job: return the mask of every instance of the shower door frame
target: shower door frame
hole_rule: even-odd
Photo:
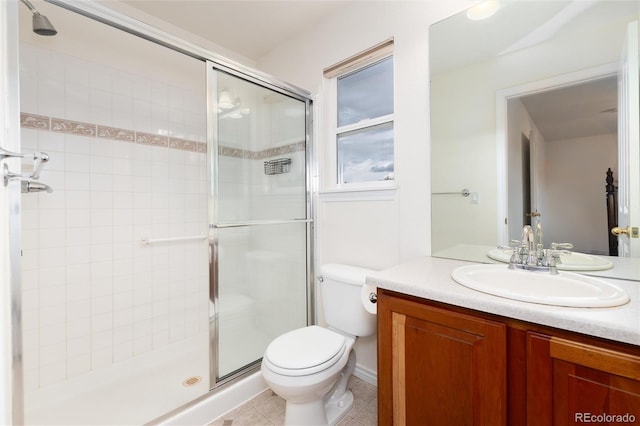
[[[0,202],[6,210],[2,213],[0,225],[3,233],[9,237],[3,240],[0,250],[0,284],[1,322],[0,339],[3,349],[0,359],[0,385],[5,392],[0,403],[0,422],[10,424],[22,424],[24,420],[23,375],[21,288],[21,198],[19,181],[13,181],[0,190]],[[18,2],[4,1],[0,6],[0,28],[4,28],[6,38],[0,49],[0,86],[5,92],[0,109],[0,146],[8,151],[21,152],[20,129],[19,58]],[[20,172],[21,164],[18,159],[5,158],[0,165],[9,164],[13,172]]]
[[[219,268],[217,253],[218,249],[217,230],[225,228],[298,223],[306,223],[306,326],[315,323],[314,262],[313,250],[314,232],[314,210],[312,192],[312,145],[311,141],[312,127],[312,98],[299,92],[295,92],[273,80],[266,81],[259,76],[236,69],[214,61],[207,61],[207,140],[207,145],[213,151],[207,157],[207,164],[211,201],[209,205],[209,216],[210,220],[209,227],[210,295],[210,299],[214,304],[215,316],[218,312]],[[219,146],[217,134],[218,125],[217,121],[218,109],[216,96],[217,90],[217,79],[215,74],[217,71],[224,72],[238,78],[295,99],[305,102],[305,219],[247,221],[240,223],[218,224],[218,182],[213,180],[217,177],[218,170]],[[237,378],[254,372],[260,369],[261,357],[241,370],[226,375],[218,380],[217,361],[219,357],[217,341],[219,335],[217,318],[209,318],[215,321],[214,333],[209,337],[217,343],[212,345],[210,355],[210,387],[214,389],[233,381]]]
[[[315,323],[314,251],[314,224],[315,210],[312,194],[313,147],[312,142],[312,115],[313,101],[310,92],[234,61],[147,24],[97,3],[78,0],[44,0],[49,3],[144,39],[201,61],[207,73],[211,65],[276,91],[304,100],[306,104],[306,132],[305,137],[306,179],[307,264],[306,279],[307,299],[307,324]],[[4,293],[1,301],[4,306],[11,304],[11,318],[10,331],[13,337],[10,371],[1,370],[3,386],[8,385],[12,396],[6,400],[10,407],[0,404],[0,416],[11,417],[12,423],[21,424],[23,420],[22,365],[20,292],[21,288],[19,263],[21,234],[19,227],[20,206],[19,193],[15,189],[10,206],[13,219],[10,232],[11,276],[9,284],[11,288],[6,301]],[[249,375],[259,369],[259,364],[209,386],[210,391],[187,404],[161,416],[163,418],[196,404],[210,395],[212,391],[221,389],[232,383],[235,379]],[[5,123],[10,129],[6,136],[17,134],[14,150],[19,150],[19,127],[14,128],[10,125],[18,123],[19,112],[19,96],[6,96],[3,112],[16,123]],[[5,19],[17,15],[18,1],[1,4],[0,18]],[[5,29],[9,41],[15,40],[17,45],[19,31],[16,18]],[[207,94],[207,116],[212,117],[210,93]],[[207,121],[208,147],[212,147],[210,123]],[[210,265],[214,265],[213,252],[209,254]],[[10,49],[14,46],[9,46],[9,55],[18,54]],[[1,412],[7,408],[10,412]],[[4,67],[0,72],[6,73]],[[9,377],[5,377],[5,373],[9,373]]]

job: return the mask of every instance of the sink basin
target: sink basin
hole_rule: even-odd
[[[613,268],[613,263],[604,258],[587,254],[576,252],[571,252],[571,254],[561,254],[560,257],[562,263],[557,266],[557,269],[568,271],[594,271],[605,270]],[[508,263],[512,254],[513,250],[497,249],[498,248],[488,251],[487,256],[492,259],[501,262]]]
[[[482,292],[510,299],[540,304],[573,307],[610,307],[622,305],[629,301],[629,297],[621,288],[600,279],[571,272],[561,272],[556,275],[552,275],[547,272],[535,272],[519,270],[510,270],[506,265],[496,264],[479,264],[456,268],[451,275],[456,282],[469,288]]]

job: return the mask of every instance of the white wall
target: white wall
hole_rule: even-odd
[[[333,143],[326,131],[326,118],[322,116],[323,69],[389,38],[394,36],[395,110],[395,173],[398,189],[390,199],[368,200],[347,197],[335,202],[333,197],[317,196],[317,263],[339,262],[375,269],[383,269],[399,263],[430,254],[430,177],[429,130],[429,25],[463,9],[468,3],[461,0],[454,2],[440,2],[434,1],[412,2],[387,1],[377,2],[355,2],[339,14],[323,22],[283,44],[259,61],[257,65],[263,71],[311,91],[315,99],[314,140],[316,157],[320,163],[333,160],[324,155],[327,144]],[[376,372],[376,337],[360,339],[357,346],[358,364],[366,369]]]
[[[569,242],[574,244],[574,250],[580,252],[605,255],[609,253],[607,215],[605,191],[606,169],[611,168],[617,178],[617,135],[610,134],[574,139],[548,142],[546,149],[546,177],[548,184],[546,194],[546,220],[543,216],[544,231],[546,236],[545,244],[549,245],[551,239],[555,242]]]

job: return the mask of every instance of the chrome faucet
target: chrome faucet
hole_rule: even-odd
[[[543,246],[542,237],[542,228],[541,221],[536,222],[536,233],[530,224],[523,227],[521,240],[515,240],[511,241],[513,252],[509,261],[509,269],[521,269],[533,271],[547,271],[554,275],[558,274],[557,265],[561,263],[560,254],[570,254],[569,249],[573,248],[572,243],[551,243],[550,248],[545,250]]]
[[[525,256],[522,260],[522,264],[536,265],[536,258],[535,254],[536,250],[536,240],[535,235],[533,229],[530,225],[525,225],[522,232],[521,245],[521,254]]]

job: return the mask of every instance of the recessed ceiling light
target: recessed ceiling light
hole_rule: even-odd
[[[500,4],[498,0],[485,0],[468,9],[466,13],[467,17],[471,20],[482,20],[487,18],[493,15],[500,8]]]

